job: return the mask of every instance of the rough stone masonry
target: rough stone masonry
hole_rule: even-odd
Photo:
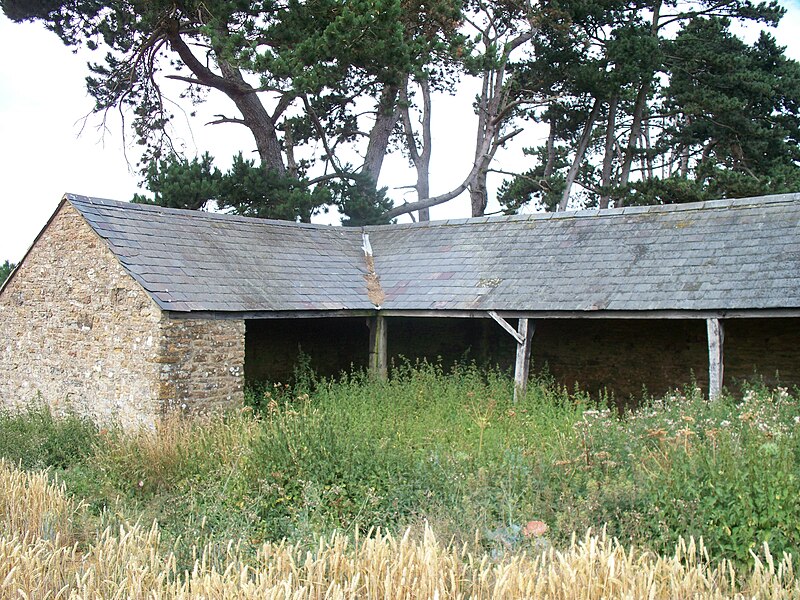
[[[162,311],[122,266],[104,242],[69,203],[62,204],[0,296],[0,404],[12,408],[43,401],[58,413],[73,410],[101,422],[116,422],[125,427],[150,426],[169,409],[199,412],[240,404],[243,399],[244,321],[233,320],[177,319]]]

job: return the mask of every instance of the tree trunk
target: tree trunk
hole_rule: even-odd
[[[416,187],[418,199],[428,198],[430,191],[430,164],[432,152],[431,109],[431,96],[429,83],[427,79],[423,79],[420,83],[421,92],[423,101],[422,126],[422,149],[418,156],[417,169],[417,180]],[[430,213],[429,208],[423,208],[418,211],[418,221],[430,221]]]
[[[287,173],[294,178],[298,178],[299,172],[294,150],[295,148],[293,138],[291,132],[291,128],[287,127],[284,131],[284,138],[288,168]]]
[[[533,31],[524,31],[504,44],[498,44],[499,38],[492,38],[492,26],[480,33],[487,48],[496,44],[504,49],[496,64],[486,68],[482,75],[482,89],[476,104],[478,123],[474,164],[469,173],[461,184],[449,192],[433,198],[423,198],[416,202],[393,208],[382,215],[387,219],[403,214],[441,204],[460,195],[464,190],[469,189],[473,216],[481,216],[485,213],[487,202],[486,182],[490,165],[498,148],[523,130],[520,129],[501,135],[502,128],[518,104],[509,98],[506,79],[509,57],[513,51],[533,37]]]
[[[599,203],[599,208],[604,209],[609,207],[610,199],[610,190],[612,183],[612,173],[614,149],[615,145],[616,118],[618,99],[615,95],[610,101],[608,109],[607,127],[606,132],[604,148],[604,155],[601,180],[602,194]]]
[[[556,128],[555,117],[552,115],[549,124],[549,132],[546,144],[547,159],[543,173],[543,177],[547,178],[551,176],[553,172],[555,164],[555,148]]]
[[[383,89],[378,102],[376,120],[370,133],[369,140],[362,172],[370,176],[373,181],[377,182],[387,150],[392,132],[400,116],[397,106],[398,87],[386,85]]]
[[[415,186],[418,201],[429,198],[430,163],[432,151],[431,116],[431,99],[430,86],[428,80],[423,78],[419,83],[422,102],[421,124],[422,132],[422,147],[418,149],[410,114],[410,103],[408,93],[408,78],[400,91],[400,113],[406,140],[406,144],[408,152],[417,174],[417,180]],[[430,212],[428,206],[418,209],[418,220],[421,222],[430,220]]]
[[[599,112],[601,104],[600,100],[595,98],[593,106],[587,121],[576,151],[574,159],[567,176],[564,190],[561,201],[559,202],[558,209],[562,211],[566,210],[568,204],[571,188],[576,178],[590,140],[595,121]]]
[[[429,179],[427,173],[423,180],[419,175],[416,187],[418,198],[429,198]],[[422,208],[418,210],[418,221],[423,222],[430,221],[430,208]]]
[[[475,165],[481,165],[481,155],[487,150],[487,141],[492,135],[490,125],[493,117],[492,110],[494,104],[492,79],[495,77],[500,78],[499,74],[492,69],[487,68],[483,73],[481,91],[477,104],[478,123],[476,135]],[[474,179],[469,186],[469,191],[472,217],[483,216],[488,202],[486,187],[487,174],[483,168],[479,167]]]
[[[469,189],[471,204],[471,217],[479,217],[484,215],[488,202],[488,195],[486,186],[487,178],[487,173],[486,169],[480,169]]]
[[[215,73],[196,57],[177,31],[173,31],[168,37],[171,45],[184,63],[202,84],[222,91],[232,100],[242,115],[243,124],[250,130],[254,138],[259,156],[265,168],[284,174],[286,170],[283,159],[280,143],[274,123],[252,87],[244,80],[239,69],[223,59],[217,59],[222,76]]]
[[[689,170],[689,149],[688,144],[682,151],[680,161],[679,173],[681,178],[687,178]]]
[[[254,137],[259,156],[265,168],[281,174],[286,173],[280,142],[273,122],[257,94],[252,90],[244,93],[229,95],[239,110],[246,125],[251,131]],[[218,60],[220,70],[226,79],[236,81],[239,85],[251,88],[244,80],[239,69],[224,60]]]
[[[478,124],[476,133],[475,160],[476,171],[475,176],[469,186],[469,191],[472,217],[484,216],[488,202],[487,179],[487,172],[490,161],[486,158],[493,153],[492,148],[497,149],[494,143],[497,138],[501,124],[498,118],[505,76],[505,67],[508,55],[506,53],[497,68],[488,68],[484,70],[480,97],[477,102]]]
[[[645,165],[648,178],[653,180],[654,172],[653,157],[651,151],[652,148],[650,134],[650,116],[648,114],[643,123],[643,133],[644,147],[646,151],[645,158]]]
[[[627,186],[629,179],[633,158],[641,133],[642,120],[644,115],[647,99],[654,74],[652,72],[643,78],[634,106],[633,117],[631,128],[620,174],[619,186],[621,190]],[[659,0],[653,8],[653,12],[651,24],[651,35],[656,36],[658,35],[661,1]],[[625,200],[623,196],[620,196],[617,201],[617,206],[624,206]]]
[[[642,120],[650,85],[650,81],[646,80],[642,84],[639,90],[634,106],[633,119],[620,173],[619,185],[620,189],[624,188],[628,183],[633,159],[641,132]],[[620,196],[618,199],[618,206],[624,206],[624,197]]]

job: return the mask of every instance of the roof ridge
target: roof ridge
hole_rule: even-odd
[[[196,219],[205,219],[287,227],[296,227],[326,230],[351,230],[355,232],[379,230],[390,228],[407,228],[432,227],[525,221],[595,217],[611,217],[619,215],[668,213],[720,209],[800,202],[800,193],[791,193],[749,197],[736,199],[724,199],[678,204],[647,205],[605,209],[585,209],[570,211],[548,212],[449,219],[422,222],[364,226],[360,228],[349,228],[340,226],[253,217],[221,213],[164,207],[156,205],[127,202],[69,193],[65,193],[64,198],[80,209],[80,204],[163,214],[171,214]]]
[[[739,207],[756,207],[773,204],[791,204],[800,202],[800,192],[731,199],[710,200],[688,203],[633,206],[604,209],[583,209],[570,211],[529,213],[525,214],[499,215],[409,223],[367,226],[366,230],[379,230],[389,228],[411,228],[510,222],[519,221],[534,221],[558,219],[609,217],[620,215],[668,213],[723,209]]]
[[[164,207],[157,205],[135,203],[68,193],[63,198],[79,209],[85,205],[162,214],[168,214],[197,219],[221,220],[225,221],[286,227],[297,227],[328,230],[347,230],[351,229],[355,232],[359,232],[359,228],[347,228],[339,226],[314,223],[304,223],[285,220],[271,219],[197,210]]]

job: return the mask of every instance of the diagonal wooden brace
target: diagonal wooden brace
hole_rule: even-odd
[[[488,314],[516,340],[517,344],[515,367],[514,402],[524,399],[527,389],[527,385],[529,377],[531,346],[532,339],[535,329],[535,322],[526,318],[520,318],[518,322],[518,326],[516,330],[501,316],[494,311],[489,311]]]

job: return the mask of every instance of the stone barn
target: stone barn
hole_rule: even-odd
[[[724,385],[759,375],[769,384],[800,385],[800,193],[779,196],[678,205],[470,219],[353,229],[176,210],[67,195],[0,292],[0,403],[13,407],[39,398],[59,410],[69,407],[103,421],[115,420],[126,426],[148,424],[170,408],[200,411],[241,403],[245,380],[286,380],[301,350],[323,375],[363,366],[381,378],[395,359],[424,357],[448,362],[463,358],[514,368],[519,394],[527,382],[529,365],[546,368],[559,383],[623,397],[647,390],[656,394],[694,378],[713,395]]]

